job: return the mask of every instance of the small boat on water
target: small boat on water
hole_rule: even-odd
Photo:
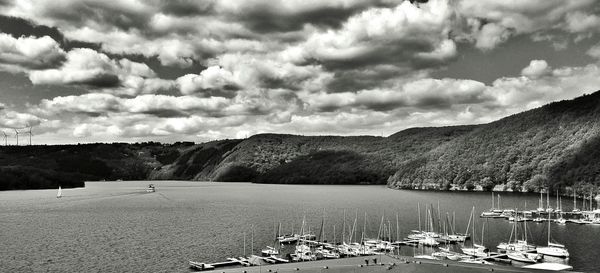
[[[507,253],[507,257],[512,260],[525,263],[536,263],[536,262],[541,260],[542,259],[541,255],[535,253],[531,253],[518,251],[508,251]]]
[[[58,188],[57,196],[55,197],[60,198],[62,197],[62,189],[60,185]]]
[[[273,247],[270,246],[266,246],[266,248],[262,250],[261,249],[261,254],[265,257],[269,257],[273,255],[279,255],[279,251]]]
[[[536,251],[540,254],[556,257],[565,258],[569,257],[569,253],[565,246],[562,244],[548,242],[548,246],[544,247],[537,247]]]
[[[146,192],[155,192],[156,190],[155,186],[153,185],[155,184],[149,184],[147,188],[146,187]]]

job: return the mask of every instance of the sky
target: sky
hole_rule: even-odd
[[[433,0],[427,1],[367,0],[125,0],[103,1],[77,0],[0,0],[0,129],[7,134],[7,144],[16,144],[15,128],[20,132],[21,144],[27,143],[25,128],[32,127],[32,144],[54,144],[98,142],[185,141],[201,142],[229,138],[242,138],[261,133],[280,133],[310,135],[369,135],[386,136],[411,127],[440,126],[486,123],[554,101],[569,99],[600,90],[600,2],[593,0]]]

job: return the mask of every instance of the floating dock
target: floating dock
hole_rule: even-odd
[[[370,273],[379,272],[402,273],[406,272],[417,273],[439,272],[458,273],[503,272],[548,272],[568,269],[569,266],[553,264],[537,264],[539,267],[523,268],[509,266],[472,264],[456,262],[447,260],[443,261],[420,259],[410,257],[383,255],[367,256],[316,261],[267,265],[248,267],[244,267],[222,268],[217,270],[213,268],[214,272],[233,273],[287,272],[323,273],[327,272],[334,273],[350,272],[355,273]]]

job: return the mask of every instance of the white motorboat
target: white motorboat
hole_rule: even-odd
[[[61,198],[62,196],[62,189],[60,185],[57,192],[57,198]]]
[[[147,188],[146,187],[146,192],[155,192],[156,190],[155,186],[153,184],[149,184]]]

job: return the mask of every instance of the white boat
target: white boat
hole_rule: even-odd
[[[550,237],[551,232],[550,225],[550,219],[549,217],[548,226],[548,245],[545,247],[537,247],[536,249],[537,253],[551,256],[565,258],[569,257],[569,253],[568,251],[563,244],[554,243],[550,242],[551,240],[551,235]]]
[[[58,189],[57,196],[55,197],[60,198],[62,197],[62,189],[60,185]]]
[[[523,239],[519,241],[518,231],[518,227],[517,222],[513,222],[513,226],[511,232],[508,242],[502,242],[496,247],[500,250],[512,251],[521,252],[525,252],[535,250],[535,246],[528,244],[527,239],[527,226],[525,221],[524,226]]]
[[[510,243],[505,243],[503,242],[498,245],[497,248],[502,250],[513,251],[530,251],[536,249],[535,245],[531,245],[525,240],[517,240],[517,241]]]
[[[565,258],[569,257],[569,253],[565,246],[561,244],[553,243],[548,242],[548,246],[544,247],[537,247],[536,250],[539,254],[547,255],[549,256]]]
[[[300,236],[297,234],[292,234],[290,235],[282,235],[277,237],[277,239],[280,243],[284,244],[288,244],[292,243],[297,242]]]
[[[295,252],[290,255],[294,261],[312,261],[316,260],[316,255],[312,252],[308,246],[304,245],[299,245],[295,247]]]
[[[279,251],[273,247],[269,246],[266,246],[266,248],[262,250],[261,249],[261,254],[266,257],[268,257],[274,255],[279,255]]]
[[[146,190],[146,192],[155,192],[156,190],[154,185],[153,184],[149,184]]]
[[[475,264],[489,265],[493,265],[493,263],[480,259],[475,259],[471,258],[469,259],[463,259],[458,262],[464,263]]]
[[[512,260],[521,262],[526,263],[536,263],[537,258],[538,254],[529,253],[517,251],[508,251],[507,253],[507,257]]]
[[[465,247],[461,248],[461,251],[465,254],[476,257],[487,257],[489,252],[489,250],[485,247],[482,245],[474,244],[473,247]]]
[[[322,248],[324,247],[320,247],[315,250],[315,255],[316,253],[317,257],[321,257],[325,259],[336,259],[340,258],[340,254],[338,252],[332,251],[328,249]]]
[[[435,238],[431,237],[424,237],[426,238],[419,239],[418,242],[419,245],[434,247],[434,246],[438,246],[439,244]]]
[[[421,259],[435,260],[439,260],[437,258],[431,255],[427,255],[423,254],[425,255],[418,255],[414,256],[414,258]]]

